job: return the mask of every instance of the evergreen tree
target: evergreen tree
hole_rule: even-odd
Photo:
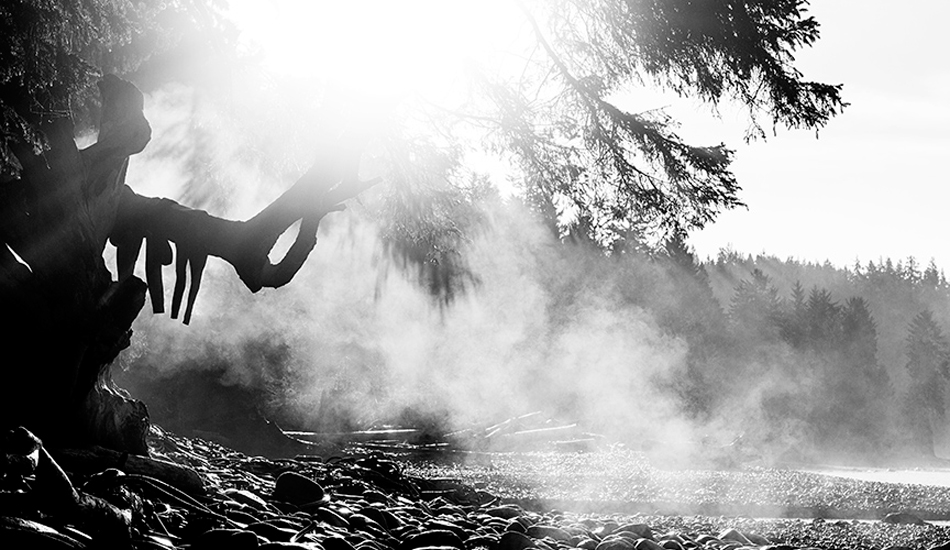
[[[670,301],[669,306],[661,309],[660,322],[666,330],[685,339],[689,345],[686,361],[686,374],[675,389],[683,400],[688,413],[698,415],[710,412],[716,388],[711,380],[719,378],[715,371],[726,347],[726,318],[709,285],[709,278],[704,267],[696,261],[692,251],[686,246],[685,233],[678,232],[666,242],[664,249],[665,253],[656,259],[666,280],[671,286],[665,294]]]
[[[906,261],[902,266],[901,275],[904,280],[909,282],[912,284],[916,284],[921,280],[922,275],[919,269],[919,265],[915,257],[909,256]]]
[[[911,382],[904,400],[904,409],[914,443],[920,446],[921,450],[928,454],[933,454],[933,423],[943,423],[945,416],[945,401],[947,379],[950,374],[950,345],[929,310],[923,310],[914,318],[909,327],[906,343],[907,369]]]
[[[928,289],[947,291],[947,282],[944,273],[937,266],[932,258],[921,277],[921,281]]]
[[[806,332],[806,344],[812,349],[819,351],[828,351],[834,348],[840,340],[841,327],[840,306],[833,300],[829,291],[825,289],[820,289],[816,286],[812,288],[805,306]]]
[[[111,387],[109,365],[129,342],[131,325],[150,294],[155,312],[164,312],[162,268],[174,262],[176,273],[171,312],[174,317],[185,299],[183,320],[189,320],[209,254],[230,262],[250,291],[285,285],[294,277],[315,245],[319,221],[370,185],[357,179],[362,154],[370,149],[383,168],[391,201],[387,209],[391,248],[411,266],[424,265],[419,278],[436,293],[447,288],[448,275],[465,269],[427,269],[432,266],[457,266],[459,193],[447,193],[420,206],[410,182],[445,183],[461,161],[458,124],[475,123],[491,146],[509,153],[519,167],[528,200],[538,198],[549,215],[551,205],[569,205],[592,222],[584,227],[599,244],[641,228],[656,236],[705,226],[722,211],[741,204],[728,146],[689,144],[674,132],[676,123],[663,111],[630,111],[611,102],[618,94],[647,81],[714,106],[733,99],[748,111],[752,138],[775,126],[818,130],[845,107],[840,86],[807,81],[794,65],[795,54],[818,39],[818,23],[806,13],[807,0],[657,0],[650,3],[566,0],[519,0],[514,3],[524,32],[516,42],[529,50],[518,78],[469,62],[471,99],[462,105],[399,104],[390,120],[355,100],[340,109],[321,89],[300,92],[337,117],[325,124],[306,124],[306,138],[318,156],[313,169],[257,216],[245,222],[219,218],[166,199],[143,197],[124,184],[131,158],[152,140],[141,90],[181,79],[161,69],[180,68],[192,79],[232,88],[215,63],[193,66],[209,43],[232,50],[217,0],[78,1],[16,0],[0,4],[0,308],[18,326],[0,334],[6,362],[0,396],[0,424],[20,423],[59,440],[144,452],[149,419],[143,405],[123,413],[126,398]],[[280,234],[303,219],[290,250],[276,266],[267,256]],[[439,147],[413,143],[402,132],[428,123],[423,133],[451,142]],[[117,246],[118,267],[113,274],[101,257],[108,241]],[[97,143],[80,150],[76,137],[98,123]],[[450,235],[418,227],[422,209]],[[144,240],[147,283],[133,274]]]
[[[800,281],[796,281],[791,290],[791,296],[786,308],[783,309],[783,313],[781,325],[781,335],[783,340],[794,348],[800,348],[804,345],[807,332],[807,309],[806,294],[803,286]]]
[[[845,433],[839,432],[837,439],[847,441],[853,445],[861,445],[866,450],[879,443],[887,425],[886,417],[890,394],[889,376],[877,360],[877,327],[866,301],[858,296],[847,299],[841,310],[841,338],[839,347],[836,351],[834,393],[833,397],[837,405],[833,410],[834,415],[845,429]]]
[[[781,321],[781,306],[777,289],[772,285],[768,276],[758,269],[754,269],[751,273],[751,279],[741,281],[736,287],[729,310],[729,315],[733,328],[741,338],[747,339],[751,338],[763,342],[770,342],[776,339]]]
[[[877,365],[877,327],[869,308],[867,300],[861,297],[853,297],[848,299],[842,309],[841,324],[841,339],[843,343],[843,349],[845,354],[853,364],[871,367]]]

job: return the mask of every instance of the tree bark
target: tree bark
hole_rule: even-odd
[[[356,177],[364,136],[346,135],[328,139],[316,165],[272,204],[247,222],[218,218],[167,199],[141,197],[124,184],[130,156],[142,151],[151,138],[142,95],[132,84],[110,75],[99,83],[104,105],[97,143],[81,151],[75,144],[72,124],[67,118],[41,122],[50,149],[38,155],[26,144],[11,149],[23,168],[19,178],[0,185],[0,306],[6,328],[0,331],[4,370],[0,393],[0,427],[23,425],[54,446],[91,444],[146,455],[145,436],[149,426],[147,408],[111,383],[109,366],[132,337],[131,325],[150,294],[154,313],[165,312],[161,268],[176,262],[176,276],[171,315],[178,318],[187,281],[191,281],[182,321],[189,323],[207,256],[215,255],[231,263],[249,290],[282,286],[291,280],[314,248],[319,220],[376,182],[360,182]],[[297,239],[281,262],[272,265],[267,256],[280,235],[297,220],[303,220]],[[118,269],[115,278],[106,267],[102,255],[107,238],[117,246]],[[143,241],[146,245],[146,283],[132,275]]]

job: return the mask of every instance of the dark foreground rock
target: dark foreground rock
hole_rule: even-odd
[[[327,550],[572,550],[641,550],[856,549],[937,548],[950,542],[950,531],[945,527],[921,523],[811,519],[755,519],[685,515],[583,513],[529,508],[513,499],[500,497],[454,478],[412,475],[405,466],[382,454],[350,453],[327,457],[301,456],[283,461],[251,457],[218,446],[154,431],[150,441],[154,456],[195,469],[205,483],[186,492],[151,476],[122,471],[122,464],[98,474],[64,472],[64,477],[30,468],[30,458],[35,449],[29,446],[7,455],[0,495],[0,548],[267,549],[289,548]],[[64,494],[76,499],[78,508],[45,501]],[[61,485],[51,488],[43,486],[51,480]],[[93,503],[91,512],[83,502]]]

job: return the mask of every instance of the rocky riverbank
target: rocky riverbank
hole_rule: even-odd
[[[924,509],[939,512],[946,493],[922,487],[885,487],[766,469],[737,472],[662,471],[625,454],[519,456],[514,453],[437,460],[368,452],[364,448],[277,461],[251,457],[200,440],[180,438],[155,429],[150,442],[154,457],[195,470],[197,485],[185,477],[169,482],[134,471],[132,457],[123,457],[117,467],[100,473],[69,471],[60,480],[76,487],[48,486],[58,475],[41,454],[32,471],[8,451],[0,500],[0,548],[268,549],[377,550],[457,549],[462,550],[642,550],[699,548],[709,550],[822,548],[827,549],[941,548],[950,541],[949,528],[920,521],[916,524],[850,520],[777,518],[762,519],[681,513],[630,513],[606,508],[611,503],[634,497],[663,495],[685,507],[713,502],[754,504],[833,503],[836,509]],[[552,503],[588,502],[589,509],[554,509]],[[607,497],[596,511],[591,497]],[[896,520],[915,521],[906,514]]]

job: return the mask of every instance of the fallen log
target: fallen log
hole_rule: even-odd
[[[423,431],[418,429],[385,429],[383,430],[362,430],[347,432],[336,432],[284,431],[283,433],[289,437],[307,442],[317,443],[324,442],[360,442],[390,440],[410,440],[417,436],[422,435]]]
[[[59,449],[54,452],[55,458],[66,470],[84,475],[90,475],[111,468],[115,468],[127,474],[134,474],[156,478],[191,495],[203,495],[206,491],[201,478],[194,470],[169,461],[115,451],[101,447],[90,447],[82,449]]]

